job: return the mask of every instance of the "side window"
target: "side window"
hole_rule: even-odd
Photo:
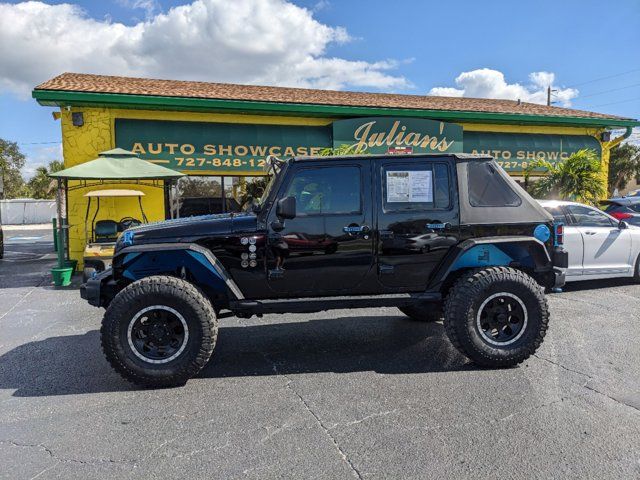
[[[563,211],[561,207],[559,206],[555,206],[557,207],[544,207],[546,211],[552,215],[554,219],[554,222],[559,223],[567,224],[567,220]]]
[[[492,164],[488,162],[472,162],[468,162],[468,173],[469,201],[472,207],[507,207],[511,206],[516,207],[520,205],[522,201],[507,182],[500,174]]]
[[[405,211],[416,211],[440,209],[448,209],[450,205],[450,189],[449,170],[446,163],[429,163],[422,161],[420,163],[383,165],[382,170],[382,195],[384,212]]]
[[[360,168],[353,166],[343,167],[309,168],[298,171],[287,188],[285,196],[294,196],[296,200],[297,214],[303,216],[333,214],[353,214],[361,212],[361,177]]]
[[[613,222],[606,215],[594,209],[578,205],[568,205],[567,208],[573,217],[576,226],[595,227],[613,227]]]

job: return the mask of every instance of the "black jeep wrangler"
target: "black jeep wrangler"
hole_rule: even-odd
[[[488,156],[450,155],[361,156],[267,159],[271,177],[262,197],[248,205],[245,213],[201,216],[171,220],[127,229],[118,240],[112,268],[96,275],[80,288],[82,296],[92,305],[106,307],[101,332],[103,350],[112,366],[129,381],[148,386],[181,385],[205,366],[214,351],[219,318],[230,316],[247,317],[269,313],[312,312],[341,308],[396,306],[411,319],[425,321],[443,320],[450,341],[478,366],[509,367],[527,359],[539,347],[547,330],[549,313],[543,290],[563,285],[561,269],[567,266],[567,255],[562,248],[562,227]]]

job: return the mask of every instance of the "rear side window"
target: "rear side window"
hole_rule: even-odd
[[[469,201],[473,207],[490,207],[509,206],[516,207],[520,205],[522,201],[504,178],[500,174],[493,165],[487,162],[468,162],[468,169]]]
[[[359,167],[353,166],[317,168],[302,169],[296,173],[287,190],[285,196],[294,196],[296,200],[297,213],[304,216],[334,214],[353,214],[361,212],[361,175]]]
[[[561,207],[559,206],[555,206],[557,207],[544,207],[546,211],[552,215],[555,223],[561,223],[566,224],[567,222],[565,215]]]
[[[383,205],[385,212],[400,211],[418,211],[440,209],[448,209],[450,205],[450,189],[449,170],[447,164],[441,163],[428,163],[423,161],[419,163],[384,165],[382,169],[382,183]]]
[[[610,218],[604,214],[594,209],[579,205],[568,205],[567,207],[574,220],[575,226],[594,227],[610,227],[614,225]]]

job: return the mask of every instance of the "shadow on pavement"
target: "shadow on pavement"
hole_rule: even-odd
[[[635,285],[637,284],[632,278],[615,278],[617,279],[594,280],[571,282],[566,284],[563,288],[563,292],[575,292],[589,290],[596,290],[606,288],[611,288],[623,286]]]
[[[402,317],[346,317],[298,322],[244,326],[223,326],[219,331],[218,345],[210,363],[200,374],[199,378],[212,378],[329,372],[341,373],[367,371],[392,374],[422,373],[467,370],[475,368],[453,348],[446,338],[441,324],[421,324]],[[100,347],[99,332],[95,330],[82,335],[60,336],[24,344],[0,356],[0,389],[12,389],[15,397],[32,397],[132,390],[136,389],[113,372],[104,358]]]

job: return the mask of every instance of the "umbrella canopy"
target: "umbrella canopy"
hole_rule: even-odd
[[[139,158],[135,153],[119,148],[99,153],[99,158],[50,174],[51,178],[63,178],[71,180],[126,180],[149,179],[169,179],[181,177],[185,174],[149,162]]]

